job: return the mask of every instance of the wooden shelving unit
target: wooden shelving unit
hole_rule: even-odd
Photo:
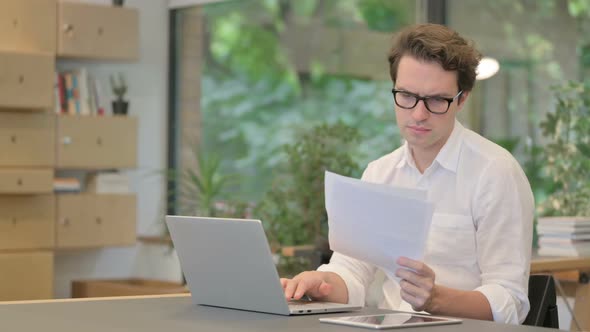
[[[2,0],[0,4],[0,23],[4,28],[0,30],[0,141],[0,264],[0,301],[53,298],[54,253],[56,249],[133,245],[136,241],[136,198],[134,194],[53,194],[53,179],[57,170],[99,170],[137,167],[137,119],[132,117],[65,116],[54,113],[56,59],[90,59],[102,61],[133,61],[139,57],[139,15],[136,9],[47,0]]]

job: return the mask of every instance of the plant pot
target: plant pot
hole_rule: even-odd
[[[123,6],[124,4],[124,0],[113,0],[112,2],[114,6]]]
[[[113,114],[118,115],[126,115],[128,111],[128,104],[130,104],[126,101],[120,100],[116,100],[112,102],[113,112]]]

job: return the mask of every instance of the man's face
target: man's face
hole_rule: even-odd
[[[428,111],[423,101],[419,101],[417,105],[411,109],[400,108],[394,102],[397,122],[401,133],[413,151],[438,153],[452,132],[456,114],[463,106],[468,93],[463,92],[460,98],[453,100],[446,114],[434,114]],[[412,93],[423,97],[428,96],[437,96],[447,98],[452,98],[458,94],[457,71],[446,71],[437,62],[423,62],[405,54],[400,60],[398,68],[395,89]]]

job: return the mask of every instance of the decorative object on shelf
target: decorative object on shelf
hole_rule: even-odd
[[[124,100],[125,95],[127,92],[127,85],[123,74],[119,73],[118,78],[118,82],[114,75],[110,75],[110,81],[113,94],[118,98],[112,102],[113,114],[118,115],[127,115],[129,102]]]
[[[554,91],[556,98],[555,111],[548,113],[540,125],[548,142],[545,148],[547,173],[556,183],[556,190],[547,199],[541,207],[540,215],[546,218],[539,218],[539,225],[545,225],[547,229],[539,228],[539,252],[544,255],[577,256],[590,254],[590,240],[579,236],[590,232],[590,94],[590,82],[571,82],[555,87]]]
[[[112,2],[113,6],[117,6],[121,7],[123,6],[125,1],[123,0],[113,0]]]

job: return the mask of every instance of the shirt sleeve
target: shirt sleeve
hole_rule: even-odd
[[[494,321],[513,324],[518,324],[523,322],[529,310],[528,291],[528,281],[530,269],[534,207],[534,199],[527,179],[523,171],[515,160],[499,159],[489,164],[483,172],[478,184],[472,205],[474,209],[473,214],[475,220],[478,262],[481,272],[482,285],[474,290],[481,292],[488,299],[493,315]]]
[[[329,264],[322,265],[316,270],[326,272],[332,272],[337,274],[342,278],[346,285],[348,293],[348,303],[350,304],[364,306],[366,297],[366,291],[373,280],[376,272],[376,268],[370,264],[358,260],[338,253],[334,251]]]

